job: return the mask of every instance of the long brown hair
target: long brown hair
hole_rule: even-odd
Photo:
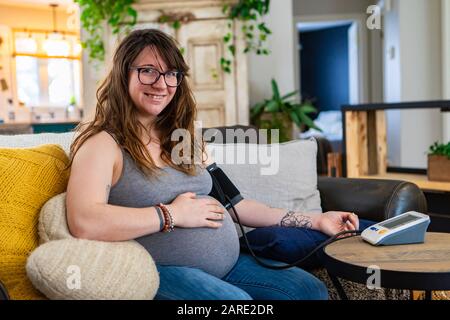
[[[188,74],[189,68],[175,42],[172,38],[163,32],[155,29],[134,30],[122,40],[115,52],[113,60],[112,69],[97,91],[97,101],[94,120],[80,125],[76,129],[79,134],[70,146],[72,161],[77,151],[84,142],[92,136],[104,130],[115,136],[119,143],[132,157],[140,169],[145,173],[152,176],[158,173],[157,167],[152,159],[150,154],[141,139],[142,133],[150,130],[138,121],[137,114],[137,108],[134,104],[129,94],[128,87],[130,67],[141,51],[147,47],[157,50],[169,68],[181,71],[185,78]],[[156,130],[161,133],[160,139],[161,157],[166,164],[178,170],[191,175],[196,174],[194,155],[204,153],[204,143],[198,143],[194,138],[194,123],[197,113],[194,97],[187,81],[184,77],[172,100],[156,118],[153,125]],[[176,166],[171,160],[171,152],[178,141],[171,141],[172,132],[177,129],[186,129],[190,134],[190,141],[182,141],[189,144],[191,151],[190,161],[186,161]]]

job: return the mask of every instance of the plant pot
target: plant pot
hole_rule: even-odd
[[[435,181],[450,182],[450,160],[447,156],[435,155],[428,155],[428,179],[431,181]]]
[[[279,142],[284,142],[289,141],[293,139],[293,125],[292,121],[288,115],[284,113],[276,113],[276,114],[268,112],[264,112],[261,116],[260,121],[260,129],[269,129],[268,134],[268,143],[271,143],[270,134],[270,129],[279,129]]]

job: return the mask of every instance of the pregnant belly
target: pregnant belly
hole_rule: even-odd
[[[237,261],[239,254],[239,245],[238,236],[233,222],[227,211],[222,225],[219,229],[205,228],[175,228],[173,232],[167,233],[157,233],[134,239],[139,243],[148,251],[157,264],[164,265],[184,266],[198,268],[215,276],[221,278],[227,274]]]

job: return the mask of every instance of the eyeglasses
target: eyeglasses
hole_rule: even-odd
[[[179,71],[173,70],[167,71],[162,73],[155,69],[151,67],[130,67],[130,69],[138,71],[138,78],[141,84],[147,85],[151,85],[157,82],[162,74],[167,87],[176,87],[180,85],[183,78],[183,73]]]

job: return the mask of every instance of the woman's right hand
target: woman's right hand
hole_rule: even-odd
[[[167,207],[171,213],[176,227],[189,228],[204,227],[215,228],[219,228],[223,225],[219,221],[223,220],[226,209],[216,200],[210,197],[204,198],[196,198],[196,194],[192,192],[189,192],[178,195],[171,204],[167,205]]]

